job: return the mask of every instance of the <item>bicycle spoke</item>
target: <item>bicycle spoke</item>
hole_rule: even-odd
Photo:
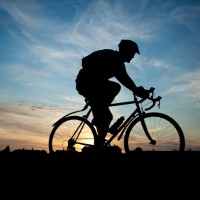
[[[126,133],[125,138],[124,144],[126,152],[133,151],[138,147],[142,148],[143,151],[180,151],[184,150],[185,145],[185,141],[184,136],[182,130],[176,121],[175,121],[170,117],[164,114],[160,113],[148,113],[144,115],[144,117],[145,123],[149,134],[154,142],[149,141],[149,140],[146,135],[140,122],[139,118],[132,122]]]
[[[54,127],[50,135],[49,142],[49,151],[51,152],[60,151],[75,150],[79,152],[82,151],[83,146],[89,146],[94,145],[95,140],[97,136],[96,137],[96,132],[94,128],[91,123],[84,118],[83,118],[79,116],[72,116],[66,118]]]

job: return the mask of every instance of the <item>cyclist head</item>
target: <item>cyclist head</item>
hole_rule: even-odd
[[[124,57],[126,62],[130,62],[130,60],[134,57],[135,53],[141,54],[140,53],[138,46],[134,41],[130,40],[128,40],[122,39],[118,45],[119,49],[119,51],[123,56]]]

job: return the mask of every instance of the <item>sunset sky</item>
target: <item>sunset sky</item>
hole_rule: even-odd
[[[165,113],[175,119],[183,129],[186,141],[186,150],[191,149],[195,151],[200,151],[200,24],[200,0],[195,0],[76,0],[0,0],[0,151],[9,145],[11,150],[20,149],[36,149],[48,151],[48,139],[52,128],[52,124],[67,113],[81,109],[84,104],[84,98],[78,94],[75,88],[76,75],[81,67],[81,58],[94,51],[105,48],[118,50],[118,44],[121,39],[132,39],[138,44],[141,54],[136,56],[130,63],[126,65],[128,73],[138,86],[142,85],[146,88],[155,87],[155,94],[163,97],[160,109],[156,107],[151,111],[157,111]],[[115,100],[116,102],[132,100],[132,93],[123,86],[121,91]],[[115,108],[114,112],[116,119],[122,110]],[[124,112],[130,111],[133,107],[129,106]]]

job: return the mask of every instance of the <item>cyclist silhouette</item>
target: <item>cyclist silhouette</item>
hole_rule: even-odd
[[[134,41],[123,39],[118,45],[119,51],[114,50],[110,49],[104,49],[96,51],[92,53],[87,56],[82,58],[82,67],[78,73],[76,80],[76,88],[80,95],[84,96],[90,103],[92,110],[93,116],[94,118],[92,122],[97,128],[99,140],[98,145],[103,145],[111,122],[113,118],[113,116],[108,106],[114,99],[121,89],[120,83],[138,96],[142,97],[146,97],[147,93],[145,89],[141,86],[137,87],[126,71],[125,62],[129,63],[134,57],[136,53],[140,54],[138,46]],[[119,83],[110,80],[108,79],[115,77],[119,82]]]

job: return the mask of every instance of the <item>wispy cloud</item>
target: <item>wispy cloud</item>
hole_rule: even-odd
[[[183,5],[176,8],[174,10],[171,14],[171,17],[180,24],[184,26],[189,30],[193,32],[195,34],[200,34],[200,30],[198,26],[196,26],[196,20],[200,20],[200,16],[199,15],[200,11],[200,7],[197,3],[196,5]]]
[[[152,58],[154,59],[150,60],[149,65],[150,63],[150,66],[157,68],[167,69],[174,68],[173,66],[168,63],[165,62],[165,61],[157,59],[158,58]]]
[[[174,86],[170,87],[166,92],[167,95],[174,94],[181,95],[181,98],[185,98],[185,100],[190,102],[194,102],[196,103],[196,107],[200,108],[199,104],[200,100],[200,78],[199,80],[200,74],[200,69],[197,69],[197,70],[189,72],[184,73],[181,75],[177,76],[175,80],[174,81]]]
[[[1,114],[0,119],[0,135],[1,141],[7,140],[15,141],[15,146],[10,148],[22,148],[26,145],[26,148],[30,148],[31,146],[35,147],[35,142],[37,139],[39,143],[43,145],[43,149],[47,150],[48,146],[47,145],[48,138],[54,122],[58,120],[60,117],[64,116],[64,108],[59,111],[59,107],[50,107],[38,105],[29,105],[22,103],[14,104],[0,103],[0,110]],[[0,146],[4,144],[1,142]],[[5,144],[6,146],[10,144]]]

